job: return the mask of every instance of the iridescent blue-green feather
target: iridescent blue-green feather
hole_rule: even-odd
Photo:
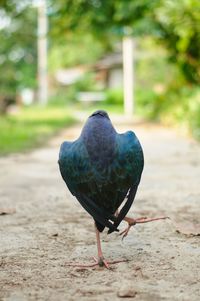
[[[61,174],[66,184],[71,192],[85,209],[88,213],[92,215],[100,232],[105,226],[109,228],[109,233],[116,231],[119,224],[128,211],[134,199],[141,176],[144,163],[142,148],[135,134],[130,131],[123,134],[118,134],[114,129],[109,118],[102,118],[99,113],[99,116],[89,119],[85,126],[81,135],[75,142],[64,142],[61,146],[59,157],[59,165]],[[114,214],[125,198],[128,195],[127,201],[117,217]]]

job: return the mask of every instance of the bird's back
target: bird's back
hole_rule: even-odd
[[[86,148],[91,162],[92,164],[99,173],[104,172],[113,161],[115,156],[116,150],[116,132],[109,119],[98,117],[89,119],[82,131],[81,137]]]
[[[133,186],[138,186],[143,168],[143,154],[142,149],[138,140],[134,133],[130,131],[124,134],[118,134],[112,125],[109,118],[104,118],[100,115],[88,119],[79,138],[75,141],[71,143],[65,142],[61,147],[59,158],[59,164],[61,173],[63,178],[71,192],[75,195],[84,208],[93,216],[95,220],[98,220],[93,213],[96,209],[89,210],[96,205],[104,215],[108,215],[113,214],[123,201],[129,190]]]

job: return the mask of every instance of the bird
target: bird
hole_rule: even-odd
[[[93,264],[84,265],[72,263],[68,265],[79,266],[104,266],[109,270],[111,264],[127,261],[126,259],[112,261],[108,261],[104,258],[101,246],[100,234],[106,228],[108,228],[108,234],[116,231],[119,232],[118,226],[124,219],[128,224],[127,228],[121,232],[122,238],[126,237],[131,227],[136,224],[143,223],[166,218],[167,217],[152,218],[142,217],[134,219],[126,216],[134,200],[142,175],[144,164],[144,156],[142,147],[136,135],[133,131],[128,131],[122,134],[117,133],[113,125],[107,112],[102,110],[97,110],[89,116],[80,134],[79,138],[72,142],[64,141],[60,147],[58,163],[61,175],[72,195],[77,199],[80,204],[89,214],[93,218],[95,227],[97,243],[98,257],[94,258]]]

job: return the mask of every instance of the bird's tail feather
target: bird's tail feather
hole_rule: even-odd
[[[110,233],[115,231],[119,231],[116,226],[114,226],[117,219],[117,217],[116,216],[112,214],[108,214],[105,210],[101,208],[97,205],[95,203],[93,200],[84,195],[76,195],[76,197],[82,206],[94,219],[96,221],[100,224],[109,228]]]
[[[120,211],[112,226],[112,230],[111,228],[109,228],[108,233],[109,234],[116,230],[119,225],[124,218],[128,212],[133,202],[137,191],[138,185],[139,184],[135,185],[130,188],[126,203],[124,205]]]
[[[76,197],[82,206],[94,219],[97,223],[102,225],[102,230],[105,226],[109,228],[108,233],[109,234],[115,231],[119,231],[118,227],[121,222],[124,218],[129,210],[134,200],[137,190],[139,182],[137,184],[131,187],[129,191],[126,203],[124,205],[120,211],[117,217],[113,214],[108,214],[105,210],[101,208],[91,199],[84,195],[76,195]]]

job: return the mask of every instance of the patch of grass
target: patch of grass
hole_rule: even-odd
[[[11,153],[25,151],[40,145],[46,142],[48,138],[54,134],[60,129],[64,127],[72,124],[75,120],[64,107],[60,107],[50,106],[43,108],[36,106],[25,108],[20,109],[19,113],[14,115],[4,116],[0,116],[0,155],[5,155]]]

